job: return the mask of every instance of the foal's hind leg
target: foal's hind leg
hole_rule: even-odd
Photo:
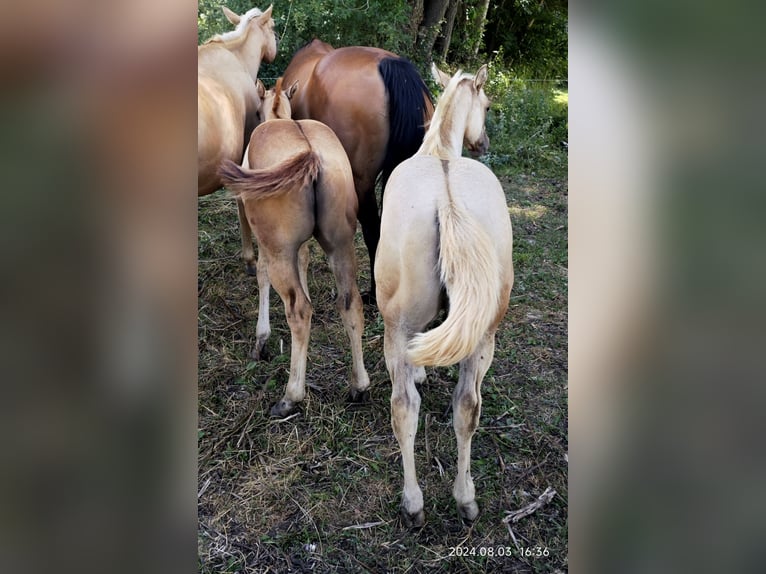
[[[247,218],[243,201],[238,198],[237,200],[238,214],[241,238],[242,252],[242,256],[244,261],[247,274],[253,276],[257,276],[257,267],[256,258],[253,241],[252,231]]]
[[[307,353],[312,312],[312,307],[301,285],[296,251],[275,257],[272,253],[269,258],[268,274],[272,284],[284,303],[286,316],[291,333],[291,342],[290,373],[284,396],[279,402],[272,407],[270,414],[274,416],[285,416],[293,411],[298,403],[302,401],[305,395],[305,381]]]
[[[453,495],[456,501],[460,517],[471,523],[477,517],[479,509],[475,499],[475,490],[470,471],[471,440],[479,422],[482,402],[480,388],[483,378],[492,362],[494,351],[494,333],[485,336],[479,344],[474,353],[460,363],[460,374],[458,383],[453,395],[453,423],[457,441],[457,472],[453,489]]]
[[[416,369],[406,360],[405,353],[407,342],[406,334],[400,325],[386,323],[384,334],[384,353],[387,367],[392,383],[391,408],[391,420],[394,433],[400,447],[403,468],[404,482],[400,512],[403,524],[407,527],[419,527],[424,525],[423,495],[417,481],[414,454],[414,446],[418,423],[418,417],[421,399],[415,386],[414,375]]]
[[[327,251],[329,263],[335,277],[337,288],[337,305],[347,334],[350,342],[352,357],[352,373],[349,396],[352,401],[359,402],[367,399],[370,382],[364,365],[361,339],[364,328],[364,320],[361,297],[359,293],[356,281],[356,262],[353,243],[349,240],[344,246]]]

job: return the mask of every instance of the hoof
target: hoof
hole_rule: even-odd
[[[349,390],[348,401],[352,403],[365,403],[369,402],[370,394],[369,389],[365,389],[363,392],[353,388]]]
[[[263,341],[263,343],[256,343],[250,355],[253,360],[258,361],[268,361],[270,358],[266,348],[266,341]]]
[[[285,399],[282,399],[274,405],[272,407],[270,410],[270,417],[275,418],[283,418],[291,414],[297,410],[296,404],[289,401]]]
[[[255,262],[247,262],[246,260],[245,265],[245,270],[248,276],[253,276],[253,277],[257,276],[257,267]]]
[[[479,513],[479,509],[478,504],[474,501],[464,505],[458,505],[458,512],[462,520],[469,525],[473,523],[477,517]]]
[[[400,507],[400,517],[403,525],[407,528],[419,528],[424,526],[425,522],[425,515],[422,509],[414,514],[410,514],[404,507]]]

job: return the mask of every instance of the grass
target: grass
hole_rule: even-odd
[[[268,408],[281,397],[288,375],[290,338],[281,301],[273,294],[271,305],[272,336],[267,347],[273,359],[256,363],[247,358],[254,340],[258,298],[256,280],[245,275],[241,258],[235,203],[220,192],[199,201],[199,548],[200,572],[551,572],[567,570],[567,402],[566,398],[567,190],[564,176],[528,176],[517,171],[501,176],[514,226],[516,279],[509,310],[497,334],[495,360],[481,388],[484,400],[480,426],[473,441],[472,468],[481,514],[470,529],[460,522],[451,494],[456,452],[449,408],[458,368],[428,369],[416,442],[416,465],[425,500],[426,527],[409,532],[397,520],[403,474],[398,448],[390,426],[389,383],[383,357],[383,325],[377,310],[366,309],[363,347],[372,385],[370,402],[357,406],[346,402],[351,353],[334,302],[333,281],[320,248],[312,241],[309,286],[314,308],[307,372],[308,393],[298,415],[282,422],[268,419]],[[549,557],[521,556],[502,518],[532,501],[550,485],[558,493],[550,503],[511,527],[520,546],[548,548]],[[367,256],[358,232],[357,250],[362,291],[369,285]],[[512,556],[483,556],[490,550],[496,554],[508,550]]]

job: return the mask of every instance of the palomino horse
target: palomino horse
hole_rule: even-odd
[[[312,309],[306,282],[308,259],[307,242],[313,235],[327,255],[337,286],[337,304],[351,345],[352,365],[350,400],[364,400],[370,383],[363,361],[361,339],[363,328],[362,302],[356,282],[357,267],[353,241],[355,233],[358,203],[353,185],[353,177],[346,153],[332,130],[320,122],[309,120],[274,119],[260,124],[252,133],[245,160],[246,167],[240,167],[228,159],[223,164],[220,173],[225,186],[243,202],[246,217],[256,236],[260,251],[259,268],[264,269],[260,259],[265,258],[265,276],[282,298],[291,334],[291,362],[289,379],[284,396],[271,410],[271,416],[284,416],[290,413],[305,396],[305,374]],[[262,291],[258,317],[260,326],[264,295]],[[280,81],[274,91],[277,96],[282,95]],[[260,333],[256,347],[265,343]]]
[[[413,157],[401,163],[391,175],[384,195],[380,241],[376,262],[378,306],[384,319],[384,354],[392,384],[391,409],[392,427],[402,452],[404,480],[401,514],[406,526],[424,524],[423,495],[416,478],[414,452],[420,397],[414,383],[425,379],[424,365],[445,366],[460,362],[460,376],[452,401],[458,456],[457,471],[453,491],[461,517],[470,522],[479,514],[470,469],[471,440],[479,421],[481,406],[480,384],[493,359],[495,332],[508,306],[513,281],[512,230],[505,197],[499,181],[488,168],[475,160],[461,157],[463,142],[470,150],[485,151],[489,143],[483,126],[489,102],[483,90],[488,71],[485,65],[473,76],[458,73],[448,81],[421,147]],[[446,293],[449,311],[443,323],[431,331],[421,332],[438,314]],[[439,72],[442,84],[447,78]]]
[[[349,157],[359,204],[359,219],[370,258],[371,272],[370,299],[375,297],[374,261],[380,230],[380,220],[375,194],[376,177],[382,173],[383,187],[395,166],[414,153],[422,142],[426,124],[434,111],[429,91],[412,63],[386,50],[359,46],[335,49],[326,43],[316,39],[296,52],[284,73],[285,84],[290,85],[298,79],[299,87],[292,101],[294,119],[310,118],[323,122],[334,130]]]
[[[266,345],[271,332],[269,312],[270,304],[270,285],[265,257],[259,254],[256,272],[259,291],[259,308],[256,332],[256,343],[251,353],[252,359],[259,360],[265,358]],[[261,121],[269,121],[275,119],[291,119],[290,99],[297,88],[297,81],[286,91],[281,91],[283,80],[279,78],[274,88],[264,92],[260,113]],[[306,242],[299,251],[299,270],[305,270],[308,263],[308,246]],[[249,150],[249,145],[245,152],[242,165],[246,170],[250,167],[248,158]],[[245,221],[242,225],[247,227],[248,234],[251,230],[249,222]],[[302,284],[306,285],[305,276],[302,276]],[[239,204],[243,203],[238,199]]]
[[[276,56],[277,48],[271,5],[264,13],[255,7],[240,16],[223,6],[223,11],[231,23],[236,26],[235,30],[212,38],[198,48],[198,196],[214,192],[222,186],[218,171],[223,160],[241,162],[245,145],[252,131],[258,123],[258,115],[264,86],[256,80],[261,61],[272,62]],[[242,204],[238,201],[238,206],[243,255],[248,273],[255,274],[255,253],[249,228],[246,221]]]

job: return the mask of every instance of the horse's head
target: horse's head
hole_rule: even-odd
[[[223,5],[222,10],[229,21],[236,26],[235,32],[242,37],[246,37],[254,56],[267,62],[273,62],[277,53],[277,42],[275,30],[275,25],[272,15],[273,5],[262,12],[257,8],[252,8],[240,16]]]
[[[466,130],[465,141],[466,147],[475,155],[483,155],[489,150],[489,139],[486,133],[486,115],[489,110],[490,105],[490,101],[484,92],[483,87],[486,82],[488,75],[487,65],[485,63],[477,72],[473,81],[473,97]]]
[[[460,100],[462,105],[461,109],[465,110],[466,116],[465,130],[463,136],[463,144],[474,157],[485,154],[489,148],[489,139],[486,133],[486,115],[489,109],[490,101],[483,89],[488,76],[487,64],[483,65],[474,76],[461,76],[459,71],[453,78],[440,70],[432,63],[432,74],[436,82],[446,89],[451,83],[454,91],[461,89],[470,96],[463,96]]]
[[[283,78],[279,78],[275,86],[271,89],[265,92],[262,101],[262,113],[263,121],[268,121],[274,119],[290,119],[292,113],[290,100],[295,93],[298,87],[298,81],[296,81],[286,90],[282,90],[283,82]]]

